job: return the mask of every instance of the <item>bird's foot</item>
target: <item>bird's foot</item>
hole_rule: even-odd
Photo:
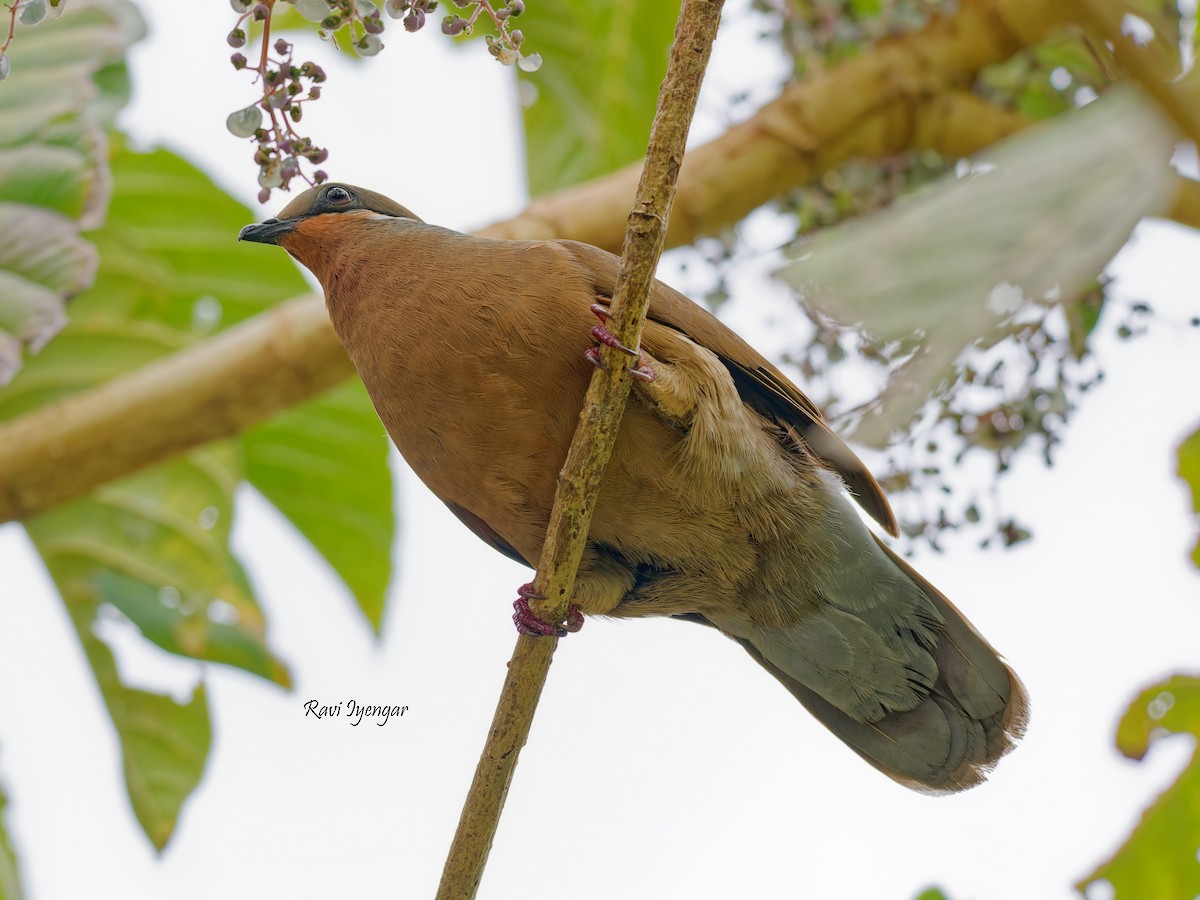
[[[599,303],[590,305],[592,311],[602,322],[593,328],[591,334],[599,343],[613,348],[623,353],[637,358],[636,364],[629,370],[631,377],[646,382],[653,382],[656,376],[654,370],[640,351],[628,347],[619,341],[605,326],[610,314],[606,307]],[[585,357],[598,368],[604,368],[598,352],[598,348],[591,348],[585,352]]]
[[[578,606],[573,603],[569,605],[565,623],[548,623],[536,616],[529,607],[530,599],[541,600],[546,598],[535,590],[531,582],[518,588],[518,598],[514,603],[513,621],[519,633],[540,636],[555,636],[562,637],[569,633],[579,632],[583,624],[583,616]]]

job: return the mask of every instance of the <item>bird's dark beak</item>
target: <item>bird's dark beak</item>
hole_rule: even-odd
[[[294,222],[289,220],[282,220],[275,218],[269,218],[260,223],[248,225],[242,228],[238,236],[239,240],[270,244],[277,244],[282,237],[291,231],[294,226]]]

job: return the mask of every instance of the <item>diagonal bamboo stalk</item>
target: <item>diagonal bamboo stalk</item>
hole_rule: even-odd
[[[720,17],[723,0],[684,0],[654,121],[645,162],[625,233],[622,261],[611,307],[613,332],[625,346],[638,347],[655,272],[663,247],[678,174],[683,161],[686,139]],[[534,585],[547,599],[534,611],[547,622],[565,619],[603,474],[613,448],[630,389],[630,358],[604,347],[602,356],[605,366],[593,375],[577,429],[561,474]],[[558,638],[521,635],[512,657],[494,718],[445,866],[437,900],[463,900],[476,896],[521,748],[525,744]]]

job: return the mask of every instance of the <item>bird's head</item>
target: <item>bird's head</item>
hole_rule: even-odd
[[[326,254],[346,241],[361,241],[361,228],[382,217],[409,219],[418,222],[422,221],[408,209],[379,193],[347,184],[329,183],[305,191],[294,199],[275,217],[242,228],[237,238],[241,240],[281,246],[320,277],[320,262]]]

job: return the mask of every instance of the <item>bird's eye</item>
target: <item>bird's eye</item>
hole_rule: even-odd
[[[350,201],[351,197],[350,193],[342,187],[335,186],[329,189],[326,194],[327,201],[337,204],[342,204]]]

